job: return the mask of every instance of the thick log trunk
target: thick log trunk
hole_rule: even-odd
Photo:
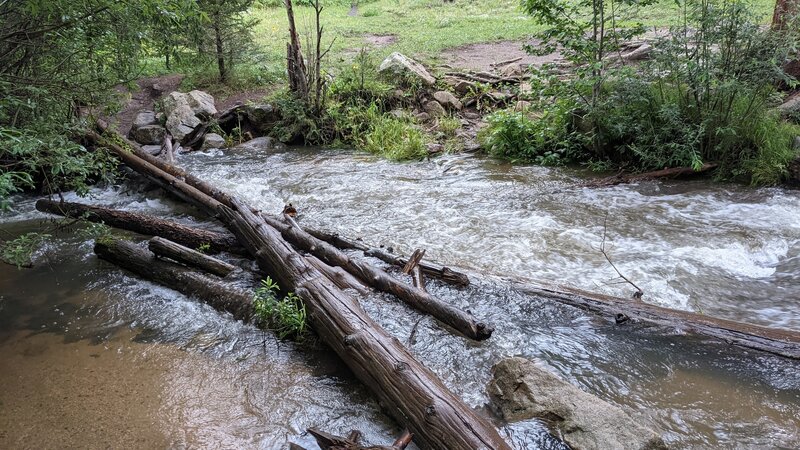
[[[294,291],[306,306],[310,323],[322,340],[330,346],[350,368],[378,397],[393,417],[414,433],[419,443],[425,447],[441,449],[508,449],[508,446],[489,422],[479,416],[458,398],[428,369],[422,365],[395,339],[373,322],[355,299],[342,291],[311,265],[281,237],[280,232],[266,224],[263,218],[255,215],[249,206],[226,194],[218,192],[218,198],[226,199],[224,204],[187,185],[188,174],[178,179],[133,153],[126,152],[118,146],[104,142],[105,146],[118,155],[131,167],[151,179],[155,178],[160,185],[170,192],[180,194],[208,212],[214,212],[238,238],[240,242],[256,259],[261,269],[273,276],[284,289]]]
[[[375,267],[364,260],[353,259],[332,245],[318,239],[303,230],[289,217],[285,215],[284,222],[270,217],[262,217],[270,226],[281,232],[283,238],[297,247],[312,254],[330,266],[341,267],[367,285],[384,292],[392,294],[409,305],[436,318],[442,322],[452,327],[465,336],[472,339],[481,340],[489,338],[493,330],[492,326],[478,321],[470,314],[443,302],[424,291],[402,282],[392,277],[384,271]]]
[[[42,212],[73,218],[83,218],[91,222],[100,223],[148,236],[159,236],[190,248],[198,248],[208,246],[208,253],[217,253],[224,251],[243,256],[246,252],[235,237],[227,233],[220,233],[191,227],[145,214],[129,212],[68,202],[58,202],[46,199],[41,199],[36,202],[36,209]]]
[[[367,256],[374,257],[392,265],[402,268],[408,263],[408,258],[392,254],[388,251],[379,248],[371,247],[361,242],[344,237],[337,234],[313,229],[307,227],[303,227],[304,230],[316,238],[324,241],[342,250],[357,250],[362,252]],[[421,261],[420,266],[426,276],[438,279],[447,283],[460,287],[464,287],[469,285],[469,279],[466,274],[452,270],[448,267],[425,261]]]
[[[585,183],[584,186],[589,187],[604,187],[651,180],[664,179],[670,179],[695,176],[701,174],[712,171],[718,167],[718,164],[712,163],[706,163],[698,170],[688,167],[667,168],[655,171],[637,174],[620,174]]]
[[[340,267],[332,267],[326,264],[314,256],[307,256],[306,259],[311,265],[329,278],[335,285],[341,289],[352,289],[356,291],[361,295],[365,295],[369,293],[369,289],[357,279]]]
[[[235,210],[220,204],[218,208],[219,216],[256,258],[262,270],[272,274],[282,287],[293,291],[301,298],[309,312],[309,318],[314,329],[334,350],[359,378],[372,389],[392,415],[411,430],[423,447],[447,449],[509,448],[493,427],[448,390],[434,374],[415,360],[405,348],[370,319],[355,299],[340,290],[318,271],[312,267],[284,240],[279,232],[253,213],[247,205],[231,199]]]
[[[630,320],[641,321],[658,325],[678,328],[692,334],[713,338],[737,346],[754,349],[794,359],[800,359],[800,332],[796,331],[771,328],[707,316],[686,311],[676,310],[645,303],[641,301],[597,294],[561,286],[557,287],[543,284],[523,283],[513,283],[520,292],[550,299],[596,313],[622,324]]]
[[[160,237],[156,236],[149,240],[148,246],[151,252],[162,257],[166,257],[185,264],[189,266],[198,268],[204,271],[224,278],[237,268],[231,264],[209,256],[197,251]]]
[[[229,284],[195,270],[157,258],[152,252],[132,242],[123,240],[102,241],[95,244],[94,250],[98,257],[130,271],[143,278],[161,284],[185,294],[199,299],[219,310],[229,312],[238,320],[249,321],[253,317],[252,294],[245,291],[233,288]]]

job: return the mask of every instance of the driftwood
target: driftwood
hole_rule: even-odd
[[[160,259],[148,250],[129,241],[121,240],[104,240],[95,244],[94,250],[98,257],[130,271],[145,279],[151,280],[188,295],[202,300],[218,310],[229,312],[238,320],[249,321],[253,317],[252,293],[233,288],[227,283],[194,269]]]
[[[166,257],[193,267],[199,268],[204,271],[221,277],[225,277],[237,268],[233,265],[215,258],[211,257],[200,252],[180,245],[176,243],[157,236],[149,240],[148,246],[151,252],[162,257]]]
[[[333,267],[329,266],[314,256],[307,256],[306,259],[311,265],[329,278],[335,285],[341,289],[353,289],[360,294],[365,295],[369,292],[369,289],[357,279],[340,267]]]
[[[407,429],[403,433],[391,446],[369,446],[365,447],[358,444],[361,434],[358,430],[354,430],[346,437],[337,436],[320,430],[315,428],[310,428],[306,431],[315,438],[319,447],[323,450],[403,450],[409,445],[412,440],[413,435]]]
[[[794,359],[800,359],[800,331],[777,329],[707,316],[691,312],[671,309],[650,304],[634,299],[628,299],[592,293],[568,287],[534,283],[519,283],[513,282],[513,286],[523,293],[538,296],[596,313],[620,324],[630,321],[640,321],[662,326],[675,327],[692,334],[716,339],[730,344],[762,351]]]
[[[292,218],[285,216],[283,221],[269,217],[262,217],[270,226],[281,232],[283,238],[297,247],[312,254],[330,266],[341,267],[367,285],[383,292],[390,293],[416,309],[431,315],[471,339],[482,340],[490,337],[494,327],[477,320],[470,314],[443,302],[424,291],[402,282],[392,277],[387,273],[364,260],[351,258],[336,247],[314,237],[300,228]]]
[[[619,174],[585,183],[583,186],[588,187],[604,187],[650,180],[663,179],[669,179],[694,176],[711,171],[717,168],[719,164],[713,163],[707,163],[697,170],[690,167],[667,168],[655,171],[637,174]]]
[[[68,202],[59,202],[46,199],[36,201],[36,209],[42,212],[73,218],[82,218],[91,222],[100,223],[148,236],[159,236],[190,248],[201,248],[208,247],[207,253],[217,253],[224,251],[239,255],[247,254],[245,250],[239,243],[236,238],[228,233],[221,233],[192,227],[145,214],[122,211],[113,209]]]
[[[393,417],[413,432],[420,446],[439,449],[509,448],[493,426],[460,400],[428,369],[421,364],[394,338],[372,321],[355,299],[335,286],[332,282],[312,266],[282,238],[281,233],[268,225],[263,218],[254,214],[249,206],[222,192],[217,192],[217,198],[224,199],[225,204],[186,184],[187,176],[182,180],[114,144],[103,143],[132,168],[158,183],[165,189],[184,198],[208,212],[214,212],[256,259],[261,269],[273,276],[284,289],[294,291],[306,306],[310,323],[323,342],[327,343],[362,381],[374,392]],[[90,138],[103,139],[90,134]]]
[[[335,233],[331,233],[304,227],[304,230],[316,238],[326,242],[342,250],[357,250],[362,252],[367,256],[374,257],[392,265],[402,268],[408,263],[408,258],[396,255],[387,250],[366,245],[362,242],[347,238]],[[420,261],[420,266],[426,276],[437,279],[456,286],[464,287],[469,285],[469,279],[467,275],[463,273],[455,271],[447,267],[424,261]]]

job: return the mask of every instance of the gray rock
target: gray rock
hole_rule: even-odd
[[[444,147],[442,144],[436,143],[426,143],[426,148],[429,154],[431,154],[440,153],[444,151]]]
[[[626,53],[622,55],[622,59],[626,61],[637,61],[642,60],[649,59],[654,47],[650,45],[645,43],[630,52]]]
[[[218,134],[214,133],[207,133],[204,137],[203,143],[200,150],[205,150],[213,148],[225,148],[226,144],[225,138]]]
[[[531,104],[529,101],[522,100],[518,100],[520,101],[517,101],[514,107],[515,112],[520,112],[525,111],[530,108]]]
[[[259,137],[233,147],[233,150],[251,152],[281,151],[286,149],[286,145],[271,137]]]
[[[463,96],[467,94],[476,89],[475,83],[463,80],[459,80],[454,86],[454,90],[460,95]]]
[[[213,97],[209,94],[202,91],[195,90],[188,93],[172,92],[165,97],[162,102],[163,112],[167,116],[166,123],[166,128],[176,140],[180,141],[196,127],[202,122],[198,116],[206,118],[211,116],[217,113],[214,103]]]
[[[426,122],[430,120],[431,116],[431,115],[426,112],[421,112],[415,115],[416,119],[420,122]]]
[[[447,91],[438,91],[433,94],[434,99],[444,107],[456,110],[462,110],[463,106],[460,100],[451,93]]]
[[[260,132],[268,132],[280,118],[278,111],[270,104],[261,104],[257,105],[250,105],[245,108],[247,118]]]
[[[634,449],[645,450],[659,450],[668,448],[659,435],[631,418],[623,410],[577,388],[523,358],[516,357],[503,360],[493,367],[493,378],[488,387],[488,392],[494,403],[507,421],[517,421],[535,418],[545,419],[573,450],[593,449],[616,450]]]
[[[159,145],[143,145],[142,148],[145,152],[153,156],[158,156],[161,152],[161,146]]]
[[[131,136],[133,140],[141,144],[150,145],[160,144],[163,140],[166,134],[166,129],[159,125],[148,125],[136,128],[131,130]]]
[[[481,115],[476,112],[468,111],[463,113],[463,116],[467,119],[472,120],[476,120],[481,118]]]
[[[438,102],[434,100],[435,101],[428,101],[424,106],[424,110],[432,117],[437,117],[442,116],[446,114],[444,107]]]
[[[394,52],[382,61],[378,69],[379,73],[406,77],[419,80],[424,84],[428,86],[435,84],[436,80],[422,65],[398,52]]]
[[[150,125],[156,125],[158,124],[155,112],[151,111],[140,111],[137,115],[133,123],[133,128],[138,128]]]
[[[777,107],[777,109],[784,117],[800,111],[800,94],[796,94]]]

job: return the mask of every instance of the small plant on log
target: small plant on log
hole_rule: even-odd
[[[210,251],[211,247],[211,244],[207,242],[203,243],[196,248],[196,252],[197,251],[204,254]]]
[[[282,299],[278,298],[279,286],[268,276],[256,291],[254,299],[254,312],[261,325],[274,331],[280,339],[292,338],[297,341],[301,341],[308,335],[307,316],[306,309],[302,302],[294,293],[290,293]]]

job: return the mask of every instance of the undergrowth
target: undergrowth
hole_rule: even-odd
[[[256,291],[253,302],[255,316],[260,326],[274,331],[280,339],[290,338],[296,341],[303,341],[309,333],[306,310],[301,300],[292,292],[281,298],[279,296],[279,286],[268,276]]]

